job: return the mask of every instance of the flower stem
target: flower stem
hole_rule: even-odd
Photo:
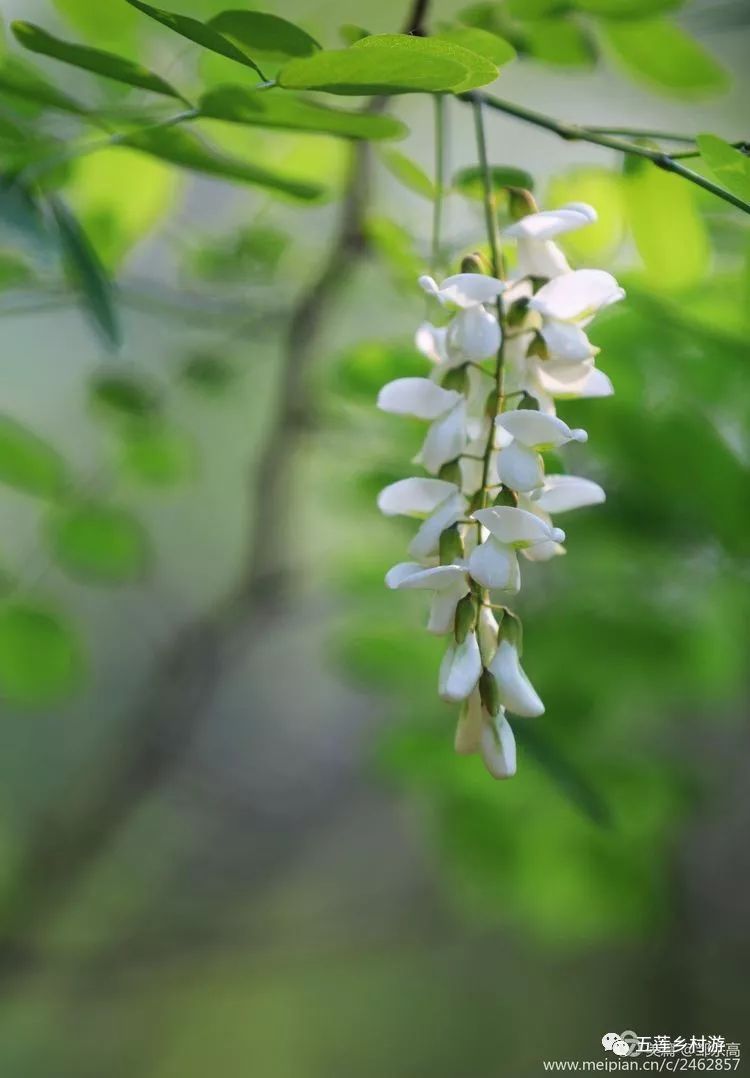
[[[503,271],[503,267],[497,231],[496,207],[492,184],[492,177],[488,160],[484,125],[483,106],[481,99],[474,99],[474,116],[479,162],[483,180],[485,220],[491,257],[492,273],[499,278]],[[490,427],[484,452],[481,486],[482,502],[486,504],[488,489],[488,480],[491,457],[494,445],[494,422],[498,413],[502,411],[503,403],[504,343],[502,338],[496,357],[494,373],[495,414],[490,417]],[[503,314],[502,299],[498,296],[497,303],[498,321],[503,329]]]
[[[443,205],[445,182],[445,165],[446,147],[445,128],[446,124],[445,115],[445,95],[436,93],[433,97],[434,113],[434,137],[435,159],[434,175],[435,181],[435,196],[433,206],[431,268],[433,274],[437,273],[441,260],[441,238],[443,214]]]
[[[681,164],[676,155],[672,156],[660,150],[655,150],[636,142],[579,125],[560,122],[554,118],[481,92],[472,91],[459,96],[461,100],[471,103],[475,110],[478,103],[549,131],[568,141],[583,141],[649,160],[660,169],[678,175],[740,209],[750,214],[750,203],[691,169]]]

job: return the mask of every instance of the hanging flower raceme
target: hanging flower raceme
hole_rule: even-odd
[[[438,675],[438,694],[444,701],[461,705],[454,747],[462,755],[477,754],[493,777],[508,778],[516,771],[516,751],[512,723],[543,715],[544,705],[521,664],[521,625],[505,604],[522,586],[521,560],[540,563],[564,552],[565,533],[552,521],[557,514],[604,501],[604,490],[590,479],[545,472],[545,453],[588,440],[585,430],[571,427],[555,414],[558,400],[610,396],[612,383],[594,364],[597,352],[586,332],[595,315],[624,295],[611,274],[598,270],[572,270],[553,239],[596,220],[596,212],[585,204],[571,203],[559,210],[527,213],[503,233],[517,243],[517,270],[510,284],[482,273],[462,272],[437,283],[432,277],[422,277],[418,283],[443,311],[438,323],[424,322],[416,332],[416,347],[432,366],[423,378],[399,378],[382,388],[377,403],[383,411],[430,422],[418,461],[431,476],[406,478],[382,490],[377,501],[383,513],[411,516],[421,522],[408,548],[412,560],[399,563],[387,572],[386,585],[395,590],[421,590],[432,595],[427,630],[448,639]],[[527,209],[534,208],[530,196],[521,201]]]

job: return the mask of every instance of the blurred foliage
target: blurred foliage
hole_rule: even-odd
[[[394,717],[376,752],[379,772],[417,798],[447,865],[456,903],[483,918],[512,918],[549,938],[577,939],[639,932],[667,916],[667,863],[676,832],[703,790],[696,714],[729,707],[742,691],[750,620],[744,578],[748,559],[747,230],[737,211],[672,175],[630,158],[624,167],[582,166],[554,176],[541,203],[592,202],[600,213],[597,224],[562,240],[572,263],[623,265],[630,300],[596,326],[603,366],[618,388],[613,400],[566,405],[565,419],[589,429],[593,456],[564,458],[573,473],[587,466],[610,492],[606,507],[582,513],[570,524],[569,553],[549,566],[526,565],[529,671],[548,703],[548,716],[517,728],[522,776],[502,787],[487,780],[475,761],[453,756],[454,711],[433,702],[439,648],[418,627],[420,597],[386,593],[383,572],[401,556],[409,525],[376,519],[374,496],[381,486],[408,473],[420,430],[375,414],[372,402],[384,381],[426,370],[411,342],[393,338],[389,327],[321,366],[316,388],[333,443],[311,485],[341,536],[330,582],[346,599],[348,621],[331,647],[346,676],[388,698]],[[111,351],[121,341],[119,274],[158,236],[192,290],[177,317],[249,290],[283,330],[288,319],[270,308],[304,284],[305,264],[321,265],[320,216],[301,217],[340,195],[352,140],[392,141],[407,134],[406,124],[386,110],[332,107],[329,97],[461,91],[491,83],[512,58],[584,72],[610,60],[640,86],[688,99],[720,92],[728,83],[720,64],[677,20],[680,0],[504,0],[464,7],[426,39],[341,27],[345,49],[275,15],[185,2],[175,14],[144,4],[54,0],[63,27],[15,26],[17,44],[45,59],[31,64],[16,51],[0,63],[1,287],[77,296]],[[230,396],[238,371],[226,354],[239,324],[231,317],[212,345],[184,347],[171,380],[150,378],[118,361],[90,376],[87,393],[109,471],[92,493],[50,441],[10,415],[0,419],[0,483],[37,505],[43,557],[82,587],[136,584],[145,578],[153,560],[149,530],[121,495],[133,486],[163,497],[194,479],[201,461],[197,443],[170,415],[170,396],[187,387],[198,402]],[[87,661],[77,627],[24,580],[10,579],[0,607],[0,697],[13,704],[50,706],[81,685]],[[426,266],[426,244],[399,201],[376,196],[366,207],[364,231],[371,253],[390,278],[390,303],[408,303],[416,321],[422,311],[413,281]],[[229,200],[220,182],[238,183],[242,218],[227,228],[185,232],[183,213],[194,176],[216,182],[210,197]],[[742,199],[750,197],[748,156],[711,134],[699,137],[695,165]],[[458,161],[448,196],[463,199],[477,225],[471,237],[444,243],[443,268],[455,268],[466,242],[481,247],[481,174],[473,161]],[[412,157],[387,147],[378,152],[377,182],[386,171],[411,193],[433,200],[436,182]],[[533,177],[506,152],[490,172],[496,186],[534,188]],[[509,223],[507,199],[499,197],[500,224]],[[267,75],[279,85],[257,89]]]

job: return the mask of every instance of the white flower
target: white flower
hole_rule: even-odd
[[[490,775],[499,779],[512,777],[516,772],[516,746],[513,732],[501,708],[496,716],[492,717],[485,712],[486,720],[483,724],[481,733],[480,750],[483,761]]]
[[[431,632],[438,635],[453,631],[457,604],[470,590],[469,578],[465,568],[455,564],[443,565],[426,568],[418,563],[409,562],[398,564],[390,569],[386,576],[385,581],[388,587],[394,589],[424,589],[434,591],[430,615],[427,628]]]
[[[606,494],[600,485],[589,479],[566,474],[553,474],[547,476],[540,492],[534,496],[534,501],[539,508],[549,513],[559,513],[602,503],[606,500]]]
[[[556,236],[580,228],[597,220],[597,214],[594,208],[584,203],[569,203],[557,210],[543,211],[528,215],[502,231],[504,236],[517,239],[518,260],[517,277],[553,278],[571,271],[563,252],[551,240]]]
[[[464,450],[467,440],[467,407],[465,397],[457,391],[443,388],[430,379],[414,377],[397,379],[384,386],[379,393],[377,404],[381,410],[398,415],[407,415],[432,422],[421,451],[421,459],[426,469],[435,475],[444,463],[457,458]]]
[[[559,418],[534,410],[520,409],[503,413],[497,417],[496,426],[500,448],[497,467],[500,482],[517,491],[531,491],[540,487],[544,479],[543,463],[540,453],[549,449],[558,448],[572,440],[585,443],[587,435],[583,429],[572,429]]]
[[[446,278],[439,286],[432,277],[427,275],[420,277],[418,282],[425,292],[434,297],[444,306],[452,310],[464,310],[494,301],[506,289],[506,283],[496,278],[476,273],[462,273]]]
[[[551,359],[545,360],[535,356],[528,356],[525,390],[539,402],[540,410],[548,414],[555,414],[555,400],[587,399],[611,396],[614,392],[613,385],[605,373],[595,367],[592,359],[575,362]]]
[[[472,551],[469,560],[469,573],[482,587],[516,593],[520,586],[520,573],[516,552],[546,541],[561,542],[566,538],[562,530],[554,528],[539,517],[525,510],[511,507],[494,507],[474,512],[473,517],[489,531],[489,536]]]
[[[544,714],[544,705],[521,666],[516,644],[510,640],[502,639],[489,669],[495,678],[503,707],[520,716],[532,717]]]
[[[459,702],[467,698],[478,683],[482,670],[482,662],[476,634],[472,631],[468,633],[462,644],[450,644],[440,665],[439,678],[439,696],[447,702]]]
[[[420,353],[444,370],[468,363],[478,363],[496,354],[501,344],[502,336],[497,317],[482,306],[475,306],[459,311],[447,326],[438,327],[428,322],[422,323],[415,336],[415,344]]]
[[[477,634],[483,665],[488,668],[495,655],[498,645],[498,636],[499,628],[498,623],[491,609],[486,606],[482,605],[479,611],[477,630]]]
[[[620,300],[625,294],[612,275],[604,271],[584,269],[563,274],[546,283],[529,301],[529,308],[539,313],[542,318],[541,333],[551,358],[578,361],[590,358],[595,352],[585,333],[583,328],[600,309]]]
[[[480,362],[495,355],[498,351],[502,340],[501,330],[496,316],[479,305],[459,312],[447,327],[446,346],[453,362]]]
[[[424,520],[408,549],[414,558],[426,558],[438,552],[440,533],[461,519],[467,510],[468,500],[460,491],[457,485],[444,480],[420,477],[412,477],[395,482],[383,489],[378,496],[378,506],[385,515],[404,515]]]
[[[479,691],[476,688],[462,704],[455,733],[454,746],[456,753],[463,755],[471,755],[480,751],[483,725],[485,721],[486,713],[483,708]]]
[[[565,474],[561,475],[554,474],[546,477],[543,487],[528,497],[522,495],[520,501],[521,507],[536,515],[551,527],[550,514],[564,512],[604,502],[606,497],[604,490],[596,483],[587,479]],[[537,544],[523,551],[524,556],[531,561],[546,561],[557,555],[564,554],[566,549],[557,542],[549,541]]]
[[[455,751],[462,755],[480,754],[487,770],[494,778],[511,778],[516,773],[516,754],[515,737],[501,707],[495,717],[484,708],[478,689],[474,689],[462,705],[456,730],[454,744]]]

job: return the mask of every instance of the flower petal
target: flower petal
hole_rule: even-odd
[[[554,237],[582,227],[597,220],[596,209],[585,203],[569,203],[559,209],[543,211],[528,215],[503,230],[503,237],[528,238],[538,240],[548,240]]]
[[[416,558],[425,558],[438,552],[440,534],[463,516],[466,511],[468,502],[465,496],[457,492],[453,484],[448,484],[456,491],[436,508],[433,514],[424,521],[414,537],[409,547],[409,553]]]
[[[411,576],[422,572],[424,568],[421,563],[415,562],[406,562],[396,564],[387,573],[385,579],[386,586],[392,589],[398,589],[402,587],[404,582]]]
[[[467,698],[475,688],[481,674],[482,666],[478,643],[475,632],[469,632],[462,644],[450,645],[445,654],[439,673],[439,696],[449,702],[459,702]]]
[[[494,777],[500,779],[512,777],[516,772],[516,748],[514,734],[502,710],[493,718],[486,717],[482,730],[480,750],[483,761],[489,773]]]
[[[428,322],[424,322],[418,328],[415,335],[415,345],[419,352],[435,364],[448,364],[448,357],[446,343],[447,327],[438,327]]]
[[[496,652],[498,644],[498,623],[491,609],[486,606],[482,605],[479,611],[477,633],[483,664],[489,666]]]
[[[497,318],[479,305],[458,312],[448,327],[447,336],[447,346],[449,355],[453,364],[460,362],[480,362],[496,354],[501,344],[501,332]]]
[[[571,429],[562,419],[530,409],[519,409],[502,413],[497,419],[497,426],[511,434],[515,441],[528,448],[539,452],[551,448],[557,448],[572,440],[583,442],[587,440],[587,433],[580,429]]]
[[[514,491],[531,491],[540,488],[544,479],[544,470],[542,458],[538,452],[514,441],[508,446],[500,450],[497,457],[497,469],[500,482]]]
[[[454,582],[448,587],[435,591],[432,602],[427,628],[433,634],[440,635],[450,632],[454,629],[455,623],[456,610],[458,603],[469,591],[466,574],[462,572],[460,580]]]
[[[454,746],[456,753],[463,755],[472,755],[480,750],[483,721],[483,711],[479,692],[475,690],[464,702],[461,709],[455,733]]]
[[[597,349],[592,345],[584,330],[577,324],[548,319],[544,321],[540,331],[546,345],[548,354],[552,360],[556,358],[571,362],[587,360],[596,354]]]
[[[595,312],[603,307],[622,298],[624,293],[613,276],[604,270],[582,269],[555,278],[543,286],[530,301],[530,307],[538,311],[545,317],[567,321],[578,320]]]
[[[475,273],[461,273],[447,277],[437,288],[437,294],[432,291],[432,278],[426,278],[427,283],[422,283],[426,279],[420,277],[420,285],[431,294],[436,294],[441,303],[450,307],[467,308],[494,301],[506,288],[505,282],[493,277]]]
[[[565,256],[558,246],[550,240],[540,240],[528,238],[519,238],[517,246],[517,264],[515,273],[517,277],[553,278],[561,274],[570,272],[570,266]]]
[[[498,506],[476,511],[473,515],[473,519],[477,520],[487,528],[498,543],[519,549],[547,540],[561,542],[565,539],[564,532],[551,526],[534,514],[524,510],[512,507]],[[474,575],[470,562],[470,573]]]
[[[440,479],[421,477],[410,477],[390,484],[379,492],[377,502],[379,509],[386,515],[405,515],[421,518],[433,513],[439,505],[458,492],[456,484]]]
[[[513,549],[498,542],[491,536],[471,551],[468,564],[470,576],[482,586],[494,590],[516,593],[520,588],[520,571],[516,554]]]
[[[544,706],[520,664],[517,648],[506,640],[502,640],[491,664],[490,669],[497,682],[503,707],[515,714],[526,717],[534,717],[544,713]]]
[[[550,395],[559,399],[576,399],[605,397],[613,394],[614,390],[610,379],[600,370],[594,367],[592,361],[570,362],[555,360],[537,361],[534,372],[542,390]]]
[[[446,390],[428,378],[401,378],[390,382],[381,389],[376,403],[381,410],[398,415],[408,415],[427,420],[433,420],[446,413],[462,399],[460,394],[453,390]]]
[[[557,556],[566,554],[566,548],[559,543],[550,540],[536,544],[521,551],[521,554],[528,560],[532,562],[546,562]]]
[[[539,508],[550,513],[560,513],[605,502],[606,496],[605,491],[596,483],[588,479],[565,474],[554,474],[546,477],[543,487],[535,501]]]
[[[466,413],[466,400],[459,396],[458,402],[446,415],[442,416],[431,424],[421,450],[421,456],[425,469],[435,475],[444,464],[459,457],[464,450],[467,442]]]

